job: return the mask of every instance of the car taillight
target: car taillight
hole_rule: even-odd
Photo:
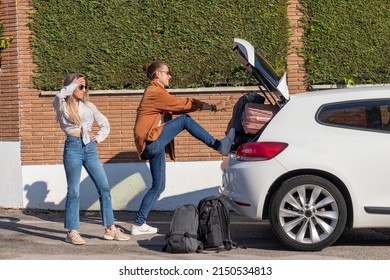
[[[251,143],[246,143],[241,145],[236,152],[236,159],[242,161],[257,161],[268,160],[273,158],[283,151],[288,145],[287,143],[279,142],[253,142]]]

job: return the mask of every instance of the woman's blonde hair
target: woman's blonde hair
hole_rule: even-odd
[[[82,123],[81,119],[78,113],[78,109],[75,105],[76,103],[74,98],[72,94],[66,98],[66,102],[68,113],[69,111],[69,116],[74,123],[79,125],[83,124]],[[69,85],[76,79],[80,78],[84,78],[86,82],[85,87],[86,85],[86,91],[82,100],[81,100],[83,103],[87,103],[89,99],[88,89],[88,82],[85,76],[79,73],[70,73],[65,77],[64,82],[64,86],[68,86]]]

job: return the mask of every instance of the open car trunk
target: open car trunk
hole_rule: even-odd
[[[237,58],[243,65],[246,71],[252,75],[258,84],[259,91],[249,92],[240,97],[234,107],[232,117],[228,125],[227,131],[234,127],[236,131],[236,136],[231,151],[235,151],[241,144],[257,140],[268,123],[273,117],[284,105],[289,99],[289,95],[286,78],[286,73],[280,76],[276,72],[270,65],[256,50],[248,41],[238,38],[234,38],[233,43],[233,49],[236,53]]]

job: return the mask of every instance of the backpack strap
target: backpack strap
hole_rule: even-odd
[[[184,235],[185,237],[194,238],[192,239],[197,239],[197,235],[191,234],[187,232],[185,232]]]
[[[227,224],[225,226],[222,230],[224,231],[226,239],[222,241],[226,250],[230,250],[232,249],[239,248],[238,244],[232,240],[230,235],[230,231],[228,227],[230,223],[230,216],[228,203],[228,199],[226,195],[221,195],[219,198],[220,203],[225,207],[223,207],[224,211],[224,214],[227,220]]]
[[[219,197],[218,200],[222,205],[223,206],[222,209],[223,213],[219,213],[226,219],[226,223],[224,223],[222,230],[225,235],[225,239],[226,237],[228,241],[229,240],[231,239],[230,234],[229,226],[230,222],[230,216],[229,209],[226,196],[223,195]]]
[[[168,238],[171,236],[175,235],[179,235],[190,238],[197,239],[198,239],[198,236],[194,234],[191,234],[187,232],[172,232],[167,234],[166,234],[165,238],[167,239]]]

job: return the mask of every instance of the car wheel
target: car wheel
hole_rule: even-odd
[[[280,241],[288,247],[295,250],[304,251],[317,251],[329,246],[335,242],[340,236],[344,230],[346,224],[347,214],[347,209],[345,201],[341,193],[333,183],[321,177],[309,175],[302,175],[290,179],[282,183],[281,187],[275,193],[270,204],[270,220],[273,230]]]

